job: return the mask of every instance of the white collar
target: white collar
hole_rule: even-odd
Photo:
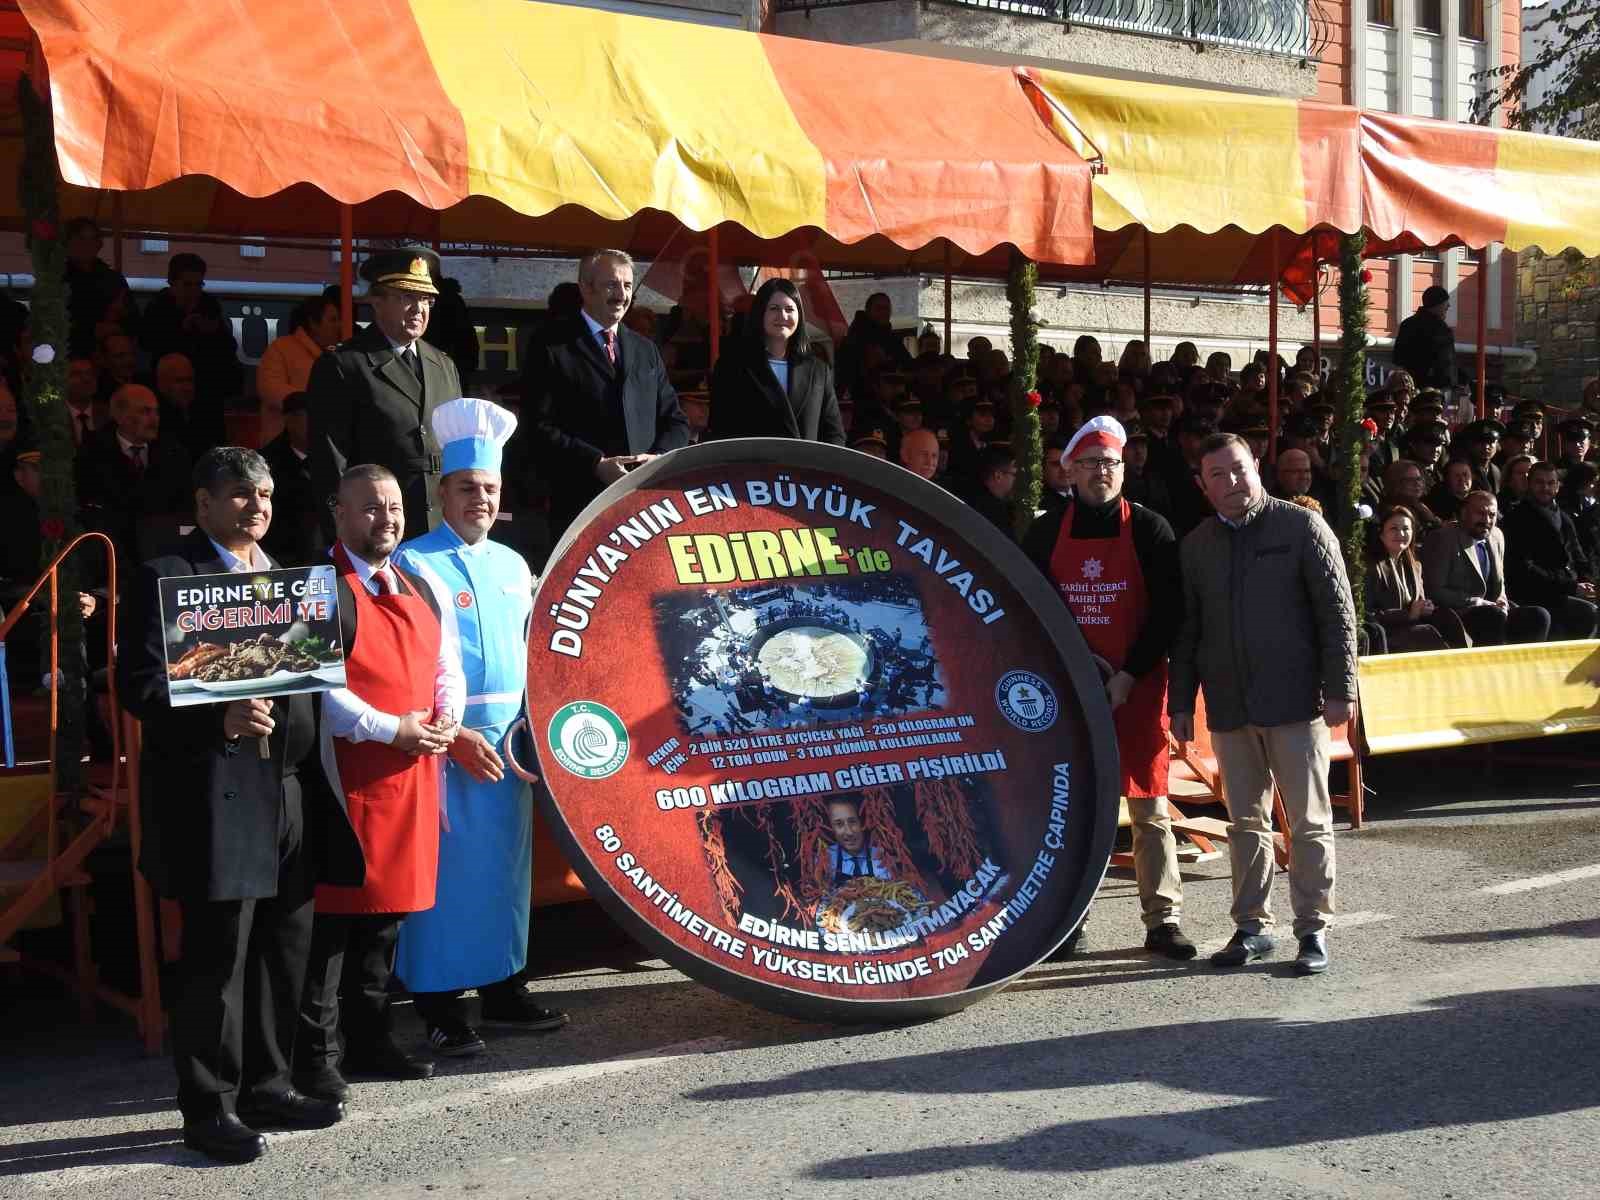
[[[302,451],[290,444],[289,448],[299,461],[305,461],[308,457],[308,452]]]
[[[607,327],[602,326],[589,315],[586,310],[580,310],[580,314],[588,327],[592,336],[599,337],[605,331]],[[610,326],[611,331],[616,331],[620,326]]]
[[[149,447],[148,442],[137,447],[122,435],[119,428],[116,434],[116,438],[125,456],[132,457],[132,453],[135,448],[143,449],[148,453]]]
[[[207,534],[208,538],[229,573],[244,573],[252,571],[269,569],[267,560],[258,545],[251,545],[252,560],[243,559],[218,543]]]
[[[372,587],[372,578],[380,571],[391,567],[391,558],[385,558],[381,563],[371,564],[345,547],[345,553],[362,584],[370,591]]]
[[[406,351],[417,347],[418,342],[404,343],[395,340],[384,333],[383,335],[397,354],[404,354]],[[420,360],[420,349],[416,350]]]

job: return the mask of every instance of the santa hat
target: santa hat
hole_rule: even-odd
[[[430,418],[435,436],[442,448],[442,474],[447,475],[457,470],[474,469],[500,473],[504,445],[517,427],[516,417],[504,408],[481,399],[461,398],[439,405]]]
[[[1070,462],[1081,454],[1094,450],[1111,450],[1121,454],[1127,440],[1126,432],[1120,422],[1110,416],[1098,416],[1084,423],[1072,437],[1063,454],[1063,460]]]

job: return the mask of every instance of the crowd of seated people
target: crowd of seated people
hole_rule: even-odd
[[[1361,515],[1368,516],[1366,653],[1594,636],[1600,556],[1599,469],[1588,462],[1600,396],[1544,430],[1545,406],[1490,394],[1491,417],[1452,426],[1461,404],[1395,369],[1365,403],[1369,440],[1352,462],[1335,441],[1336,412],[1312,347],[1300,347],[1292,365],[1263,351],[1242,364],[1182,341],[1161,361],[1138,339],[1111,353],[1087,334],[1067,346],[1041,345],[1036,384],[1043,447],[1041,510],[1060,509],[1072,499],[1062,453],[1075,430],[1096,416],[1113,416],[1126,427],[1125,496],[1165,516],[1180,539],[1213,515],[1195,474],[1200,448],[1214,432],[1236,432],[1253,448],[1271,494],[1314,508],[1343,535],[1354,512],[1345,494],[1355,474]],[[82,524],[111,536],[126,565],[146,557],[190,517],[189,471],[196,456],[228,439],[224,413],[249,389],[260,403],[260,441],[279,490],[269,550],[286,564],[314,561],[322,552],[307,458],[307,387],[313,363],[340,336],[340,303],[326,293],[304,303],[264,354],[250,387],[229,322],[205,288],[206,263],[191,253],[171,258],[167,288],[141,308],[123,277],[100,258],[101,233],[91,220],[67,228],[69,333],[65,391]],[[957,357],[927,328],[914,338],[895,328],[888,296],[873,296],[830,357],[846,444],[902,465],[961,498],[1006,536],[1014,536],[1011,358],[984,337],[972,337]],[[17,452],[35,446],[18,401],[29,369],[26,308],[0,310],[0,494],[7,511],[33,511],[34,501],[15,481],[37,469],[37,452],[16,472]],[[686,386],[681,402],[695,440],[716,428],[706,395]],[[656,341],[668,336],[642,309],[628,327]],[[508,496],[535,495],[538,481],[507,479]],[[1276,429],[1267,398],[1275,374],[1278,398]],[[26,564],[12,554],[6,570],[21,575]]]

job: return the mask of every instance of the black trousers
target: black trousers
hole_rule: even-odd
[[[315,914],[296,1049],[296,1066],[304,1070],[337,1065],[348,1051],[360,1057],[390,1035],[388,990],[402,914]]]
[[[1475,646],[1490,645],[1539,643],[1547,640],[1551,625],[1551,614],[1546,610],[1538,606],[1515,605],[1507,612],[1494,605],[1481,605],[1452,610],[1457,614]]]
[[[430,1025],[440,1026],[450,1022],[466,1022],[464,989],[440,992],[412,992],[413,1003],[419,1015]],[[525,981],[525,971],[520,971],[504,980],[478,986],[476,989],[482,1001],[512,1000],[519,994]]]
[[[1575,596],[1569,596],[1547,606],[1551,617],[1551,640],[1582,640],[1594,637],[1597,623],[1597,609],[1594,603]]]
[[[298,1014],[312,932],[314,880],[303,846],[303,824],[299,783],[292,776],[285,780],[278,889],[275,897],[226,901],[180,901],[184,931],[170,1035],[178,1081],[178,1105],[186,1120],[200,1120],[235,1111],[239,1095],[263,1095],[288,1089]]]

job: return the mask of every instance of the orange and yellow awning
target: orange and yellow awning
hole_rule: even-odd
[[[68,210],[107,213],[106,193],[118,192],[126,227],[184,233],[327,237],[338,226],[339,204],[353,205],[357,234],[527,246],[559,251],[606,243],[650,254],[681,228],[719,228],[725,256],[780,266],[805,262],[883,272],[1004,273],[1012,246],[1042,263],[1047,278],[1162,282],[1208,287],[1275,281],[1303,296],[1313,259],[1331,256],[1339,233],[1367,230],[1372,253],[1489,242],[1600,254],[1600,145],[1288,99],[881,52],[519,0],[292,0],[218,8],[207,0],[0,0],[0,17],[19,13],[47,70]],[[0,139],[0,172],[16,161],[15,139]],[[17,225],[9,197],[0,196],[0,223]],[[24,56],[11,45],[3,59],[14,71]]]
[[[658,211],[697,231],[730,222],[758,240],[811,228],[846,247],[875,237],[911,250],[940,237],[971,253],[1008,243],[1045,262],[1083,263],[1092,257],[1088,164],[1049,131],[1014,70],[785,39],[525,0],[302,0],[218,8],[211,0],[19,1],[48,66],[62,176],[70,186],[134,192],[170,188],[161,206],[213,224],[231,208],[259,233],[310,232],[301,221],[326,215],[326,205],[302,205],[305,184],[333,201],[393,210],[458,211],[464,240],[487,241],[552,213],[557,237]]]

